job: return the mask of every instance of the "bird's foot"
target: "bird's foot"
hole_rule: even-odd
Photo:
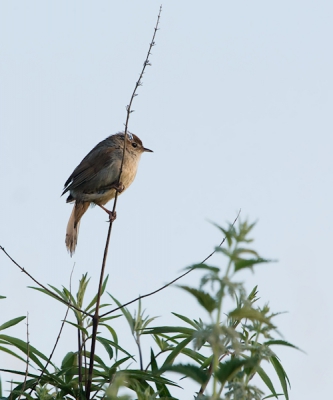
[[[108,209],[109,221],[110,222],[112,222],[116,219],[117,215],[116,211],[112,212],[114,211],[109,211]]]
[[[116,191],[120,194],[121,193],[125,190],[125,187],[122,182],[119,182],[119,185],[115,185],[114,187]]]
[[[96,204],[105,211],[109,216],[109,222],[113,222],[116,219],[117,215],[116,211],[113,211],[115,212],[109,210],[103,206],[99,204]]]

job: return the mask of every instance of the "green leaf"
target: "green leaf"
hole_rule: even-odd
[[[249,254],[250,254],[256,257],[256,258],[260,258],[259,257],[258,253],[254,250],[247,248],[240,247],[236,247],[232,253],[234,259],[241,258],[240,255]]]
[[[88,330],[78,324],[71,322],[66,320],[65,322],[70,325],[74,326],[77,330],[78,329],[83,332],[86,336],[86,337],[90,337],[89,336]]]
[[[269,389],[274,397],[278,398],[278,396],[276,392],[272,382],[269,377],[263,369],[263,368],[258,365],[256,368],[256,370],[258,374]]]
[[[66,293],[58,289],[54,286],[49,284],[48,286],[54,290],[58,295],[58,296],[63,298],[67,303],[69,299],[68,298],[66,295]]]
[[[0,299],[5,299],[7,297],[5,296],[0,296]],[[1,385],[1,380],[0,383]],[[1,395],[1,394],[0,393],[0,395]]]
[[[253,266],[257,264],[263,263],[267,263],[272,262],[272,260],[260,258],[254,258],[252,259],[238,259],[234,262],[235,268],[235,272],[245,268],[250,268],[251,270]]]
[[[123,348],[116,343],[112,341],[105,338],[102,338],[98,336],[97,338],[98,340],[101,339],[104,343],[101,342],[102,344],[107,343],[112,347],[114,347],[118,350],[122,352],[134,360],[134,357]],[[106,350],[108,351],[107,348]]]
[[[154,371],[158,370],[158,367],[156,361],[155,355],[152,348],[151,347],[151,352],[150,356],[151,354],[150,360],[151,370]]]
[[[224,385],[227,382],[231,381],[238,372],[239,371],[244,367],[245,368],[253,367],[255,364],[254,360],[250,358],[246,359],[232,358],[232,359],[225,362],[219,364],[219,368],[217,372],[216,371],[216,376],[220,382]]]
[[[130,356],[126,357],[122,359],[119,360],[113,364],[111,368],[115,369],[116,368],[131,358],[133,357],[128,357]]]
[[[165,384],[156,383],[156,387],[158,391],[159,397],[160,398],[166,398],[171,396],[171,395]],[[154,353],[152,349],[151,350],[151,359],[150,363],[152,372],[157,372],[158,374],[158,366],[156,362],[156,358]]]
[[[192,336],[187,338],[174,347],[166,359],[163,365],[163,367],[166,365],[172,365],[175,359],[182,351],[192,340]]]
[[[286,400],[289,400],[288,389],[287,385],[288,383],[290,389],[290,382],[288,377],[284,369],[276,356],[273,356],[269,359],[275,370],[279,378],[283,391],[284,394],[286,398]]]
[[[71,367],[74,365],[75,365],[76,353],[70,352],[68,352],[64,358],[61,365],[61,368],[64,369]]]
[[[56,293],[54,293],[50,290],[51,291],[48,291],[44,289],[36,287],[28,286],[28,288],[35,289],[33,290],[39,291],[42,293],[47,295],[55,299],[56,300],[61,302],[65,304],[68,304],[68,300],[64,297],[63,293],[57,289],[54,289],[58,292]],[[60,297],[62,300],[62,301],[58,298]],[[57,293],[60,293],[59,296]]]
[[[30,344],[28,349],[27,343],[19,339],[9,336],[1,334],[0,336],[0,340],[3,340],[11,344],[19,349],[25,354],[27,355],[29,351],[29,358],[33,361],[42,369],[44,368],[44,367],[43,363],[38,359],[41,358],[46,361],[48,360],[48,357],[47,357],[32,346]],[[49,365],[53,365],[51,361]]]
[[[104,323],[100,323],[100,326],[102,326],[106,327],[111,334],[114,342],[118,347],[118,338],[116,333],[114,329],[110,326]],[[117,359],[118,355],[118,349],[116,346],[116,352],[115,356]]]
[[[104,323],[110,320],[111,320],[121,317],[121,314],[117,314],[119,315],[115,315],[106,317],[100,318],[100,322],[104,322]]]
[[[28,390],[33,387],[34,384],[36,384],[36,379],[26,379],[25,382],[20,384],[13,389],[11,390],[9,399],[13,400],[17,398],[20,399],[23,393],[24,393],[24,399],[27,400],[34,400],[34,399],[31,395],[27,393]],[[24,388],[24,392],[23,391]]]
[[[0,331],[8,328],[17,324],[26,318],[26,316],[22,316],[13,319],[9,321],[8,321],[0,326]]]
[[[171,313],[185,322],[192,326],[196,329],[198,328],[198,326],[195,322],[184,316],[176,313],[174,312]]]
[[[111,361],[112,357],[113,359],[113,350],[108,340],[102,337],[96,337],[97,340],[103,345],[107,352]]]
[[[86,273],[82,275],[82,277],[79,282],[79,286],[78,291],[76,295],[76,299],[77,299],[76,303],[79,308],[82,309],[83,305],[84,296],[88,285],[90,280],[90,278],[87,278],[87,273]]]
[[[158,335],[154,334],[153,337],[161,352],[163,352],[171,348],[170,344],[169,343],[169,339],[166,335],[160,334],[162,335]],[[171,342],[173,341],[171,340],[170,340]]]
[[[122,312],[126,319],[130,327],[132,334],[134,331],[135,321],[128,309],[125,307],[123,307],[119,310]],[[110,294],[109,294],[110,296],[115,302],[118,306],[119,307],[123,306],[122,305],[117,299]]]
[[[232,240],[235,234],[235,228],[231,225],[233,224],[229,224],[229,229],[227,230],[218,225],[214,223],[211,223],[220,230],[224,234],[225,238],[227,241],[229,247],[231,247],[232,243]]]
[[[202,368],[202,364],[206,362],[207,358],[200,353],[196,351],[189,348],[184,348],[181,353],[187,356],[193,360],[199,363],[201,366]]]
[[[26,359],[21,357],[11,350],[6,348],[7,347],[4,347],[0,346],[0,351],[6,352],[7,353],[19,359],[24,362],[26,362]]]
[[[186,286],[177,285],[179,287],[193,295],[196,298],[200,305],[201,305],[210,313],[216,309],[217,308],[217,304],[216,300],[212,297],[211,297],[209,293],[193,288]]]
[[[180,333],[187,336],[192,334],[196,331],[192,329],[179,326],[172,327],[168,326],[162,326],[160,327],[150,327],[146,329],[143,333],[144,334],[152,334],[171,333]]]
[[[184,270],[201,269],[210,271],[217,274],[221,271],[220,270],[219,268],[207,265],[207,264],[200,263],[198,264],[194,264],[191,266],[184,268]]]
[[[237,320],[246,319],[248,319],[265,323],[268,325],[272,326],[272,325],[269,319],[265,317],[263,313],[257,310],[250,307],[245,306],[245,307],[235,309],[235,310],[229,313],[229,317],[233,318]]]
[[[257,287],[258,289],[258,285],[256,285],[252,290],[250,294],[248,296],[248,300],[252,302],[250,303],[253,303],[258,300],[257,296],[258,292]]]
[[[253,223],[249,225],[247,221],[242,222],[240,221],[239,220],[238,230],[239,231],[235,233],[235,238],[237,242],[248,242],[246,243],[253,241],[252,239],[248,239],[247,236],[256,224],[256,222]]]
[[[180,386],[170,380],[157,375],[157,374],[150,371],[146,371],[136,370],[126,369],[125,373],[127,378],[133,379],[141,381],[151,381],[156,383],[157,382],[164,384],[167,384],[178,387]],[[162,373],[161,369],[160,372]]]
[[[213,353],[211,356],[207,357],[205,361],[201,364],[201,368],[206,368],[210,366],[212,362],[214,355],[213,357]]]
[[[87,311],[92,307],[93,307],[97,300],[97,293],[89,304],[85,309],[85,311]],[[109,276],[107,275],[103,283],[102,287],[101,296],[105,291],[106,287]]]
[[[94,365],[98,366],[99,367],[104,369],[104,371],[96,371],[94,375],[97,376],[107,377],[109,369],[102,359],[102,358],[95,354],[94,359]]]
[[[194,365],[188,364],[178,364],[176,365],[167,365],[163,366],[161,370],[166,371],[170,371],[179,373],[191,378],[200,384],[204,384],[209,378],[209,377],[208,373],[202,370],[201,368]]]
[[[281,345],[294,348],[295,349],[302,351],[301,349],[294,345],[286,341],[282,340],[270,340],[263,343],[268,346],[275,345]]]
[[[215,250],[217,252],[223,253],[225,255],[229,258],[232,258],[232,252],[229,252],[231,251],[222,247],[216,247]]]
[[[68,352],[70,353],[67,353],[62,362],[61,368],[65,371],[65,380],[67,383],[71,382],[73,378],[76,371],[77,371],[76,364],[77,358],[77,354],[72,352]]]

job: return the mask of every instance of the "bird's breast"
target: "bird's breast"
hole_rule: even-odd
[[[75,189],[70,191],[71,194],[74,199],[82,201],[87,201],[102,205],[104,205],[109,201],[115,197],[116,189],[107,187],[117,183],[121,164],[121,157],[116,157],[111,163],[96,173],[96,175]],[[137,170],[139,158],[135,157],[134,158],[129,155],[124,160],[121,177],[120,178],[120,183],[124,186],[125,190],[129,187],[135,178]]]

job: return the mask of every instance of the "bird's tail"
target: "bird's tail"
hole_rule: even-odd
[[[74,254],[77,243],[80,220],[88,208],[91,202],[75,202],[71,215],[68,222],[66,233],[66,237],[65,241],[67,249],[72,257],[73,253]]]

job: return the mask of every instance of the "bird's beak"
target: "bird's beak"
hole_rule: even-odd
[[[144,148],[143,146],[143,151],[146,152],[153,152],[153,151],[147,148]]]

